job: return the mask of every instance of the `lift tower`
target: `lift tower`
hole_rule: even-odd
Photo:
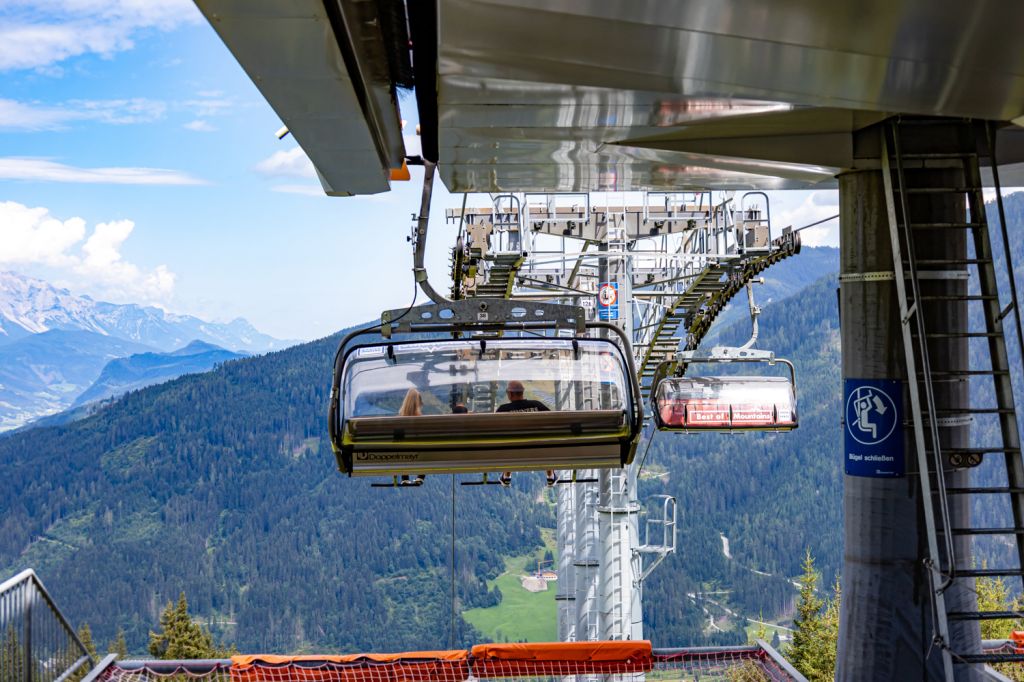
[[[626,195],[604,195],[595,203],[590,194],[557,194],[493,195],[490,206],[448,211],[448,218],[464,226],[451,260],[454,279],[453,298],[509,296],[515,299],[554,299],[588,306],[591,317],[618,325],[631,339],[645,404],[651,399],[656,368],[681,350],[695,350],[724,306],[768,266],[799,251],[799,237],[787,229],[773,236],[766,196],[757,191],[741,195],[693,191],[636,193],[631,204]],[[642,585],[645,578],[675,547],[675,500],[662,494],[642,503],[638,497],[638,477],[644,461],[640,456],[625,468],[557,473],[557,508],[559,636],[562,640],[642,639]]]

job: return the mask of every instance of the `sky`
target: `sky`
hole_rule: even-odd
[[[262,331],[282,339],[313,339],[379,316],[381,310],[408,305],[413,295],[409,234],[421,194],[422,170],[413,167],[411,182],[395,184],[391,192],[370,197],[334,198],[324,196],[307,159],[291,138],[276,139],[280,121],[190,0],[4,0],[0,5],[0,268],[41,278],[79,293],[118,303],[141,303],[220,322],[243,316]],[[836,191],[772,192],[771,207],[774,227],[801,226],[838,213]],[[434,283],[445,289],[448,249],[457,227],[443,223],[444,207],[458,207],[463,199],[449,194],[436,180],[426,267]],[[802,232],[805,245],[838,245],[837,220]],[[411,129],[416,119],[412,97],[401,101]],[[470,197],[467,205],[487,205],[488,199]]]

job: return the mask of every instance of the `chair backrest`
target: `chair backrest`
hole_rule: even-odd
[[[628,427],[626,413],[621,410],[588,410],[584,411],[515,412],[501,413],[476,413],[440,415],[367,417],[355,417],[347,421],[348,434],[355,442],[370,441],[377,443],[390,440],[413,440],[431,438],[439,438],[471,442],[513,436],[520,438],[527,436],[540,437],[607,434],[618,436]]]

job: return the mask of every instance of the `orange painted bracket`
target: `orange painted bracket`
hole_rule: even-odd
[[[403,160],[402,164],[400,168],[395,168],[390,170],[390,181],[409,181],[411,178],[411,174],[408,168],[407,162]]]

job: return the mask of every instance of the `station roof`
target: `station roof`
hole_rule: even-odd
[[[834,187],[836,172],[872,162],[856,148],[852,133],[898,113],[986,119],[1003,123],[998,148],[1004,184],[1024,184],[1024,43],[1018,36],[1024,21],[1024,3],[965,2],[958,0],[363,0],[196,0],[202,11],[312,160],[329,195],[375,193],[389,189],[389,169],[401,166],[404,154],[395,87],[415,85],[426,157],[436,154],[439,173],[450,191],[583,191],[702,188],[761,189]]]

